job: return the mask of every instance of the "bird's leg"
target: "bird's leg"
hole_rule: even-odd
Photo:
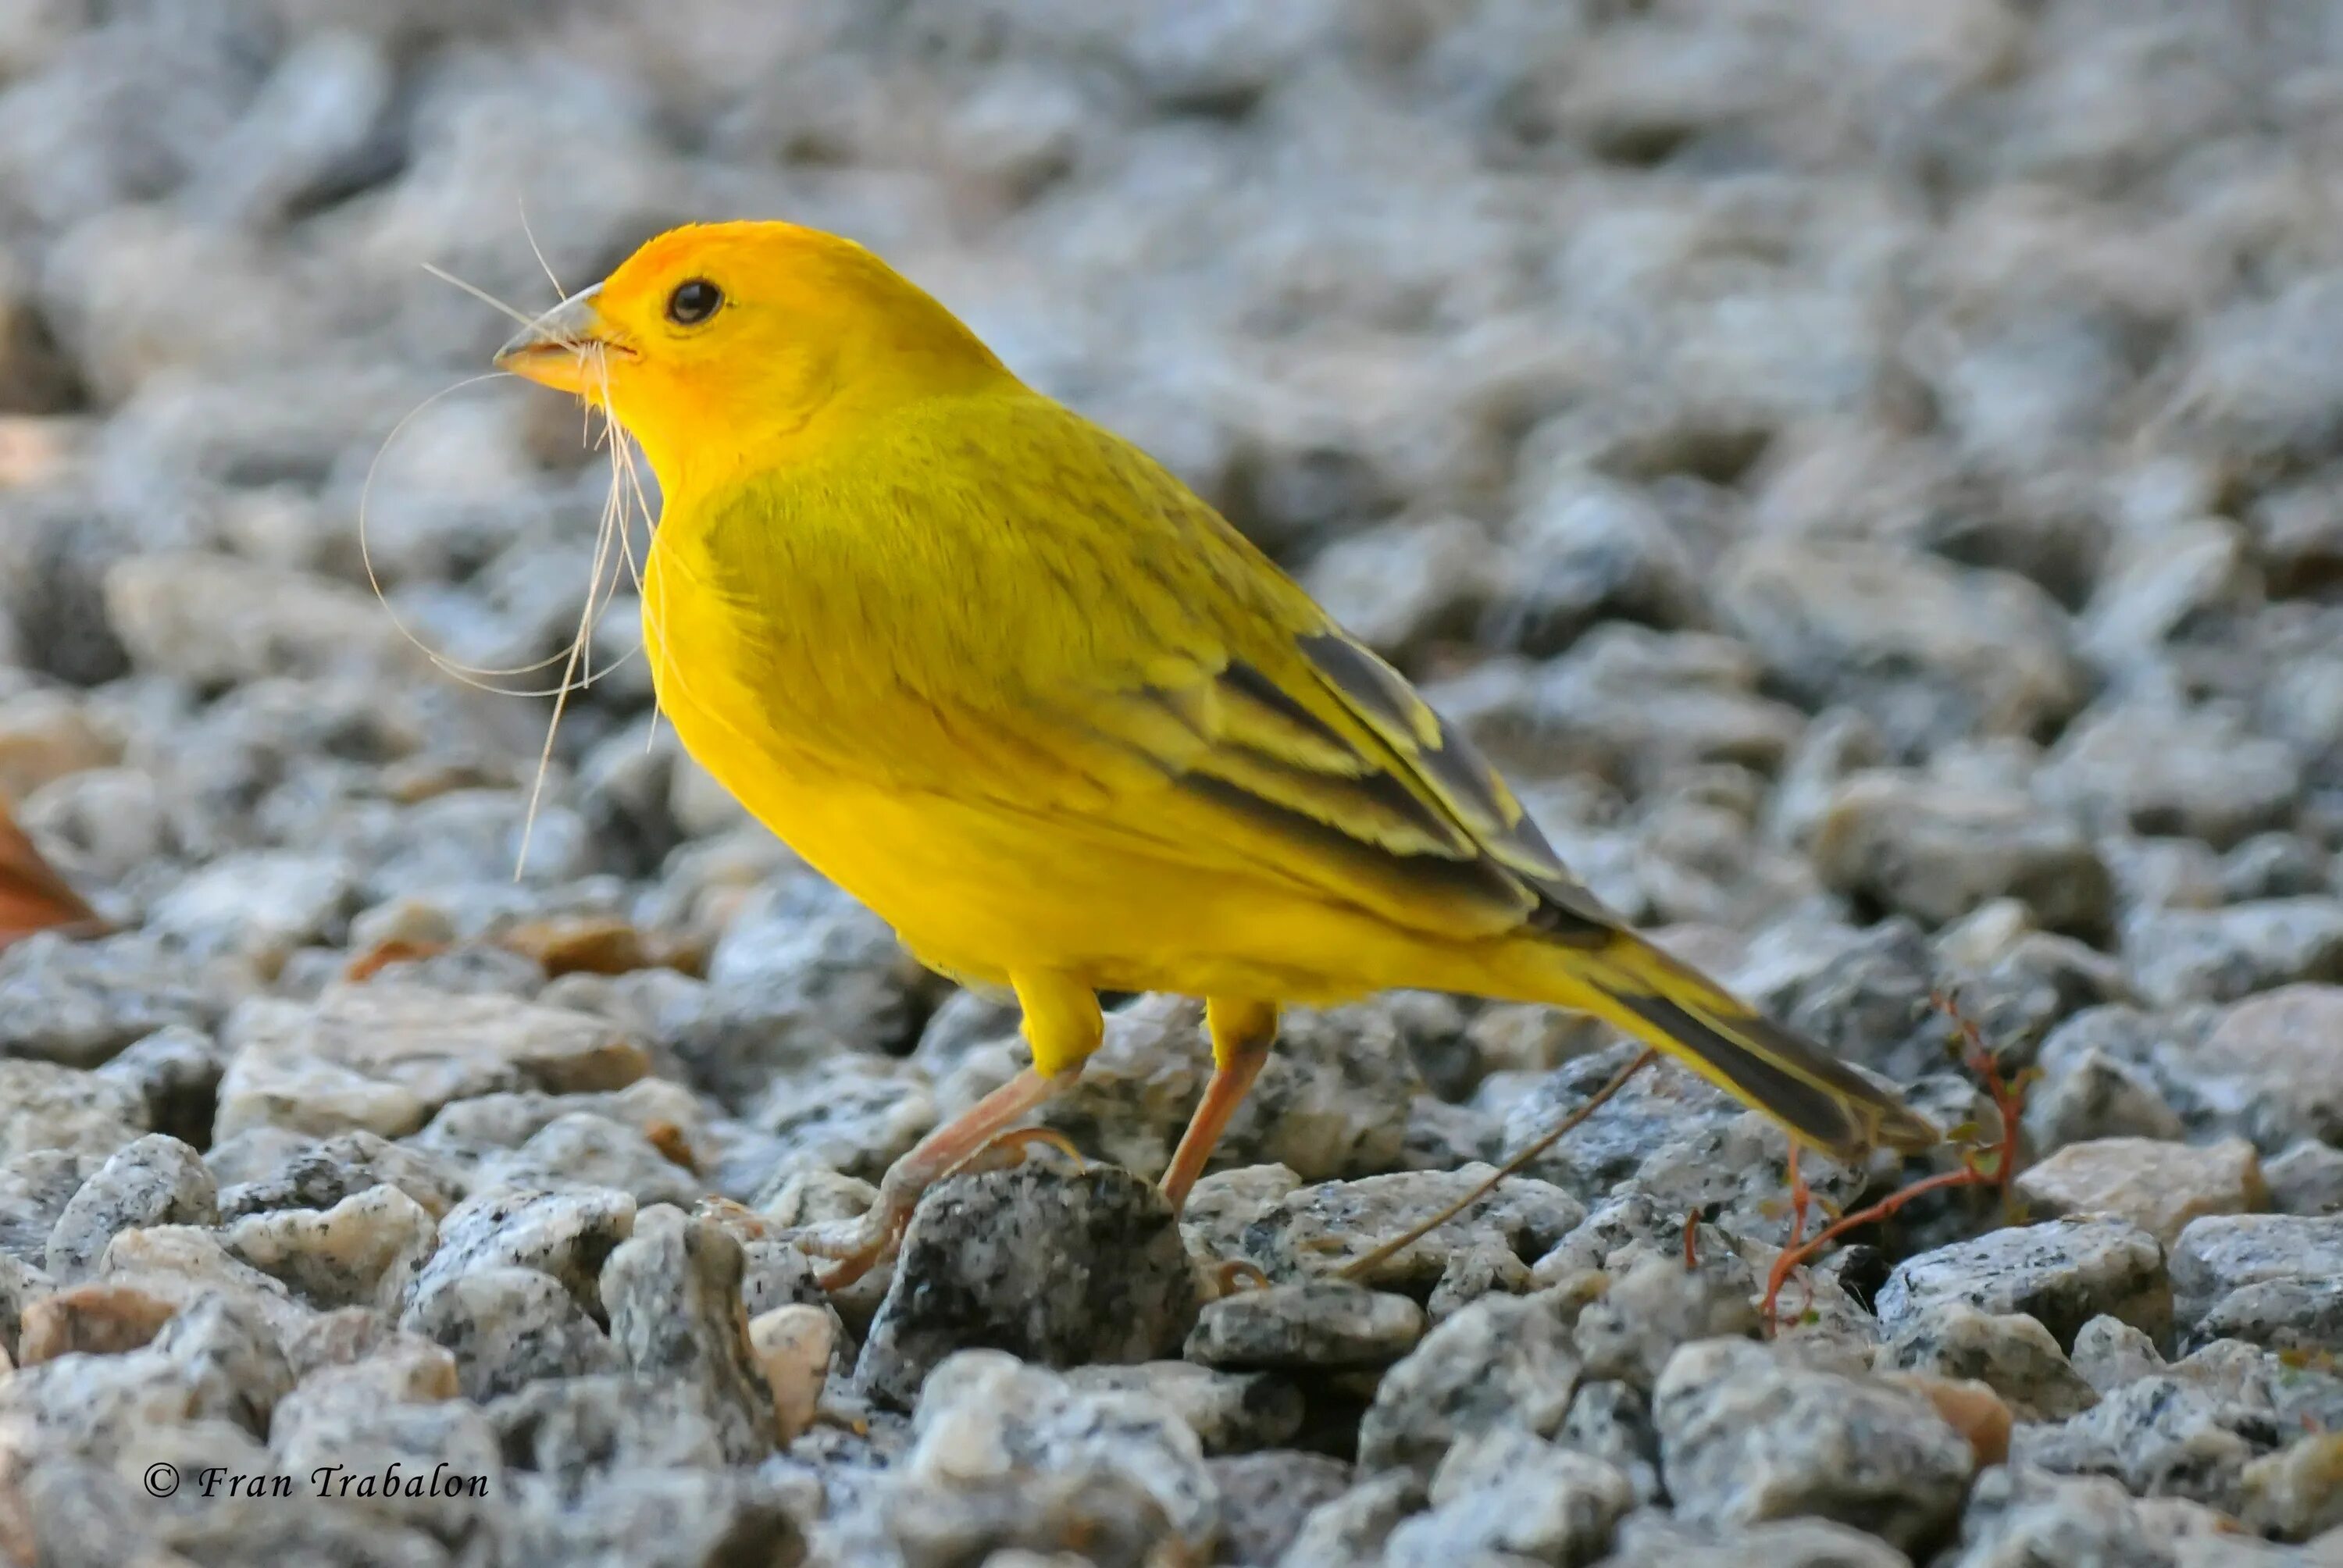
[[[1274,1003],[1216,999],[1207,1000],[1207,1022],[1216,1064],[1202,1101],[1192,1115],[1160,1187],[1176,1217],[1230,1121],[1266,1061],[1276,1037],[1278,1020]],[[1206,1293],[1216,1300],[1243,1285],[1264,1285],[1270,1282],[1258,1267],[1247,1261],[1206,1261],[1200,1270]]]
[[[1212,1040],[1215,1066],[1202,1099],[1191,1119],[1160,1187],[1175,1215],[1181,1211],[1188,1195],[1232,1119],[1265,1063],[1277,1036],[1278,1018],[1275,1003],[1213,998],[1207,1000],[1206,1021]]]
[[[816,1280],[823,1290],[840,1290],[893,1255],[924,1190],[945,1175],[982,1156],[1030,1113],[1076,1080],[1082,1061],[1097,1048],[1104,1025],[1093,992],[1051,977],[1016,986],[1025,1014],[1022,1027],[1036,1063],[920,1141],[888,1170],[871,1208],[857,1219],[803,1228],[787,1237],[802,1251],[839,1265]],[[1006,1148],[1021,1151],[1022,1140],[1011,1139]]]

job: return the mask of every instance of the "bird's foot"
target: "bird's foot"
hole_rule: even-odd
[[[830,1261],[835,1266],[814,1276],[814,1284],[828,1293],[849,1288],[877,1266],[894,1259],[916,1204],[917,1193],[890,1195],[883,1184],[878,1200],[863,1215],[802,1227],[788,1232],[783,1239],[811,1257]]]
[[[1064,1133],[1044,1127],[1011,1129],[990,1138],[968,1155],[940,1170],[915,1156],[900,1160],[889,1171],[870,1208],[857,1218],[808,1226],[790,1232],[784,1238],[809,1255],[835,1261],[836,1267],[815,1277],[816,1285],[827,1292],[850,1287],[872,1269],[895,1258],[923,1191],[942,1176],[1012,1168],[1023,1162],[1035,1144],[1055,1148],[1081,1167],[1082,1156]]]

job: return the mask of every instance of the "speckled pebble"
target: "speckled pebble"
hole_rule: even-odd
[[[1993,1389],[2020,1420],[2056,1421],[2088,1408],[2098,1397],[2093,1384],[2071,1364],[2049,1332],[2037,1320],[2021,1313],[1990,1314],[1962,1302],[1949,1302],[1907,1318],[1881,1347],[1875,1362],[1880,1369],[1926,1372],[1941,1378],[1977,1380]],[[2090,1323],[2117,1326],[2116,1319],[2094,1318]],[[2077,1351],[2082,1349],[2083,1331],[2077,1331]]]
[[[1721,1527],[1813,1513],[1855,1525],[1908,1551],[1919,1552],[1950,1530],[1976,1463],[1969,1444],[1923,1397],[1886,1383],[1787,1365],[1765,1347],[1737,1340],[1709,1340],[1686,1345],[1674,1353],[1660,1380],[1653,1405],[1664,1475],[1679,1513],[1693,1522]]]
[[[497,1189],[473,1195],[447,1214],[438,1227],[438,1244],[413,1285],[410,1300],[420,1300],[445,1282],[481,1268],[514,1265],[536,1269],[560,1281],[582,1309],[599,1319],[603,1314],[598,1282],[608,1255],[632,1233],[637,1208],[630,1195],[597,1189],[572,1189],[556,1191]]]
[[[210,1225],[217,1220],[216,1190],[213,1177],[196,1151],[174,1137],[152,1133],[121,1148],[74,1194],[50,1232],[45,1260],[48,1271],[65,1281],[86,1277],[114,1236],[124,1230],[166,1224]]]
[[[729,1460],[737,1463],[754,1462],[771,1452],[777,1440],[774,1400],[758,1364],[741,1298],[742,1261],[739,1243],[718,1227],[661,1204],[638,1213],[630,1237],[613,1249],[601,1269],[598,1294],[609,1320],[609,1338],[622,1366],[638,1376],[673,1381],[699,1388],[706,1401]]]
[[[1408,1298],[1332,1281],[1312,1281],[1239,1292],[1204,1305],[1184,1351],[1191,1360],[1215,1366],[1242,1368],[1385,1365],[1402,1356],[1422,1338],[1426,1325],[1426,1312]]]
[[[619,1370],[619,1359],[608,1336],[580,1308],[558,1280],[531,1269],[489,1266],[444,1279],[406,1308],[399,1325],[444,1347],[454,1356],[464,1395],[480,1403],[518,1392],[542,1379],[577,1377]]]
[[[1505,1423],[1544,1436],[1561,1426],[1581,1371],[1568,1326],[1554,1303],[1541,1297],[1492,1296],[1462,1311],[1434,1330],[1384,1375],[1360,1425],[1359,1463],[1370,1472],[1404,1465],[1426,1481],[1455,1442]]]
[[[1054,1365],[1142,1361],[1174,1352],[1196,1321],[1195,1286],[1178,1226],[1153,1186],[1120,1170],[1101,1166],[1070,1177],[1030,1165],[1014,1170],[947,1179],[923,1196],[858,1363],[857,1381],[882,1401],[908,1409],[928,1372],[958,1348],[988,1344]]]
[[[2197,1220],[2182,1231],[2171,1255],[2175,1312],[2185,1340],[2193,1344],[2221,1338],[2239,1339],[2277,1349],[2311,1353],[2343,1351],[2343,1216],[2234,1215]]]
[[[2131,1322],[2154,1337],[2167,1332],[2172,1322],[2172,1286],[2166,1277],[2163,1251],[2153,1236],[2126,1221],[2079,1219],[2000,1230],[1906,1260],[1894,1271],[1876,1301],[1881,1323],[1895,1333],[1912,1314],[1942,1303],[1961,1302],[1991,1313],[2024,1312],[2040,1321],[2061,1343],[2068,1343],[2086,1320],[2103,1313]]]

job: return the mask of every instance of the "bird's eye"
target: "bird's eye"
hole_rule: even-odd
[[[695,278],[679,285],[670,294],[665,312],[670,321],[682,326],[692,326],[706,321],[722,303],[723,296],[718,286],[703,278]]]

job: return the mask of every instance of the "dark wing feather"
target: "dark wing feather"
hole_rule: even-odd
[[[1345,635],[1327,628],[1293,637],[1278,675],[1261,663],[1231,658],[1215,668],[1192,667],[1180,678],[1126,696],[1092,716],[1093,727],[1146,753],[1182,799],[1230,826],[1241,839],[1280,846],[1279,869],[1455,936],[1487,935],[1526,925],[1592,941],[1614,930],[1617,920],[1569,872],[1493,769],[1391,668]]]

